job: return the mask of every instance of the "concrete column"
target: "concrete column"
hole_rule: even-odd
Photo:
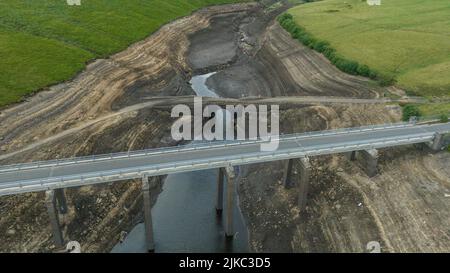
[[[356,151],[351,151],[353,152],[349,152],[345,154],[348,160],[353,161],[357,160],[356,159]]]
[[[422,151],[428,146],[424,143],[415,143],[417,144],[413,144],[414,148],[416,148],[418,150]]]
[[[287,189],[291,187],[292,183],[291,176],[292,178],[292,171],[294,160],[295,159],[291,159],[286,161],[285,162],[283,178],[283,183],[285,188]]]
[[[216,207],[216,210],[218,214],[221,214],[223,211],[223,204],[224,186],[224,171],[223,167],[218,169],[217,186]]]
[[[56,247],[63,247],[64,245],[63,235],[61,229],[59,221],[58,211],[56,203],[56,200],[55,191],[51,190],[47,190],[49,191],[46,191],[46,199],[45,201],[50,221],[52,232],[54,243]]]
[[[371,177],[375,177],[378,173],[378,166],[377,168],[379,155],[377,150],[376,149],[373,149],[369,150],[363,150],[358,152],[360,152],[363,168],[368,176]]]
[[[307,198],[310,180],[311,170],[310,159],[307,157],[300,159],[300,174],[299,189],[299,193],[298,204],[300,211],[300,213],[305,210],[307,202]]]
[[[62,214],[66,214],[68,210],[66,197],[65,194],[65,190],[63,189],[57,189],[56,191],[55,189],[55,194],[58,206],[59,212]]]
[[[226,169],[227,185],[226,212],[225,233],[226,237],[233,237],[234,235],[233,219],[234,207],[234,198],[235,184],[236,174],[233,167],[229,165]]]
[[[142,188],[144,212],[144,217],[145,233],[147,250],[150,252],[153,252],[155,248],[154,245],[153,229],[152,218],[151,210],[152,208],[150,191],[149,178],[148,176],[143,176],[142,179]]]
[[[441,151],[444,145],[444,135],[439,133],[436,133],[435,138],[431,144],[430,147],[432,150],[436,152]]]

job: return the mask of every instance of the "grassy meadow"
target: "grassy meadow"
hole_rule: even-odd
[[[70,78],[85,67],[86,62],[94,58],[101,58],[124,49],[132,43],[142,39],[158,29],[162,25],[179,17],[187,15],[195,10],[208,5],[244,2],[237,0],[81,0],[81,6],[68,6],[66,0],[8,0],[0,2],[0,106],[19,101],[27,94],[47,86]]]
[[[293,15],[295,22],[319,40],[327,41],[336,53],[349,60],[353,60],[369,67],[387,79],[393,79],[396,85],[413,94],[429,97],[434,96],[443,96],[450,97],[450,0],[382,0],[381,6],[368,6],[365,0],[324,0],[297,6],[289,10],[289,14]]]

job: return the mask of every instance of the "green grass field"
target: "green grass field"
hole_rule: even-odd
[[[68,6],[65,0],[8,0],[0,2],[0,106],[19,101],[24,95],[50,85],[70,78],[85,67],[86,62],[94,58],[104,57],[124,49],[132,43],[144,38],[156,30],[162,25],[178,17],[187,15],[195,10],[208,5],[238,2],[244,2],[237,0],[81,0],[82,6]]]
[[[435,116],[444,114],[446,115],[450,115],[450,103],[446,102],[444,103],[437,103],[423,104],[417,105],[422,115],[427,116]]]
[[[425,96],[450,96],[450,0],[382,0],[382,6],[368,6],[365,0],[324,0],[317,2],[309,3],[297,6],[289,10],[298,25],[303,27],[316,38],[327,41],[337,52],[345,58],[368,66],[382,75],[386,78],[394,78],[398,86],[412,93]]]

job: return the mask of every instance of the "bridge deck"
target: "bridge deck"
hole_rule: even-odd
[[[145,174],[151,176],[224,167],[229,164],[238,165],[266,162],[294,158],[347,152],[357,150],[380,148],[433,141],[437,132],[446,134],[450,132],[450,123],[445,124],[425,125],[398,124],[358,128],[280,136],[280,142],[279,149],[273,152],[261,152],[261,141],[212,142],[204,144],[158,149],[116,154],[20,164],[0,167],[0,196],[22,193],[118,181],[139,178]]]

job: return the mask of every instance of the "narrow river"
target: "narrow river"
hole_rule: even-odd
[[[218,170],[207,170],[194,172],[168,175],[164,183],[163,190],[152,210],[155,244],[155,252],[174,252],[178,253],[189,252],[199,253],[204,252],[220,253],[229,252],[248,252],[248,232],[238,205],[240,201],[235,197],[234,226],[236,234],[233,240],[226,240],[224,233],[224,221],[221,216],[217,216],[215,208]],[[113,248],[112,253],[141,253],[146,252],[145,243],[144,225],[139,223],[129,234],[122,244],[118,244]],[[218,97],[216,93],[206,86],[206,81],[215,72],[203,75],[194,76],[190,83],[198,96]],[[225,210],[222,215],[227,215]]]

